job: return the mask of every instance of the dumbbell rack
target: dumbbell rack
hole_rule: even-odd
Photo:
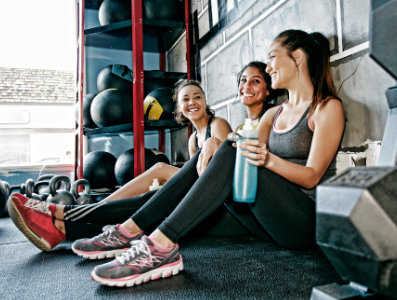
[[[184,21],[155,20],[142,19],[142,0],[131,0],[132,18],[128,20],[94,28],[84,29],[84,12],[86,2],[90,4],[101,1],[91,0],[79,0],[79,37],[77,74],[78,82],[78,90],[77,101],[80,111],[80,118],[76,136],[76,173],[78,178],[83,178],[84,136],[94,134],[124,132],[133,131],[134,157],[139,159],[134,159],[134,174],[140,175],[145,169],[144,138],[145,130],[159,130],[159,150],[164,151],[165,136],[164,129],[180,127],[175,121],[162,120],[156,121],[144,121],[143,105],[144,93],[144,80],[148,77],[143,67],[143,52],[149,50],[153,45],[153,41],[150,37],[151,33],[156,32],[156,39],[160,61],[160,71],[166,71],[166,58],[165,53],[182,34],[186,31],[186,53],[187,67],[186,78],[191,80],[193,62],[191,53],[192,43],[192,36],[189,0],[184,0],[184,8],[185,16]],[[110,43],[117,44],[117,49],[132,50],[133,79],[133,114],[131,123],[95,129],[83,129],[83,100],[85,81],[85,45],[108,48]],[[116,32],[123,32],[131,35],[131,41],[124,37],[110,36]],[[159,30],[163,36],[159,37]],[[149,31],[149,38],[145,35]]]

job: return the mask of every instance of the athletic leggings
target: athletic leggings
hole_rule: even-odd
[[[258,168],[258,187],[256,201],[252,204],[235,204],[231,199],[235,156],[236,151],[229,141],[225,141],[218,150],[205,171],[199,178],[197,174],[196,166],[199,153],[190,159],[177,174],[172,177],[165,185],[148,199],[142,200],[143,206],[138,209],[127,208],[130,212],[136,210],[131,217],[136,224],[146,232],[156,227],[175,243],[224,203],[237,220],[252,233],[260,237],[272,239],[276,244],[288,248],[304,248],[314,245],[315,203],[294,184],[265,168]],[[100,214],[113,216],[113,224],[126,221],[116,213],[121,210],[118,206],[122,204],[126,205],[128,201],[134,202],[135,198],[110,202],[95,209],[91,214],[99,214],[105,207],[107,211]],[[128,213],[123,212],[123,217]],[[68,225],[66,231],[68,237]],[[91,217],[94,222],[95,217]]]

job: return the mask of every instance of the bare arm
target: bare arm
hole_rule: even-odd
[[[197,171],[200,176],[207,166],[210,160],[214,155],[222,143],[222,142],[226,140],[228,135],[232,130],[229,124],[225,119],[216,117],[211,124],[211,137],[207,139],[204,143],[198,160],[197,167]]]
[[[302,166],[288,161],[277,156],[269,152],[265,143],[266,137],[257,141],[250,141],[244,142],[243,149],[254,152],[250,153],[244,152],[243,155],[251,159],[250,163],[268,168],[278,174],[290,181],[295,183],[305,188],[314,188],[320,181],[337,152],[343,134],[345,122],[342,104],[337,99],[333,99],[325,103],[318,106],[312,117],[312,123],[314,130],[310,151],[306,166]],[[268,128],[260,128],[265,134]]]
[[[196,138],[196,132],[194,132],[190,135],[188,143],[189,158],[191,158],[196,152],[196,142],[195,144]]]

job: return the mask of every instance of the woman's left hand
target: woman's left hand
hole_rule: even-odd
[[[265,167],[267,163],[268,159],[269,153],[268,149],[265,143],[257,140],[244,140],[239,147],[243,150],[247,150],[245,151],[241,151],[241,155],[242,155],[248,158],[248,162],[254,165],[259,166]]]

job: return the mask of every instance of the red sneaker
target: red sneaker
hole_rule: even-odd
[[[10,197],[7,202],[9,214],[14,223],[25,236],[37,247],[43,251],[49,251],[61,242],[66,236],[56,228],[52,220],[56,207],[56,205],[36,200],[30,199],[18,193],[14,193]]]

